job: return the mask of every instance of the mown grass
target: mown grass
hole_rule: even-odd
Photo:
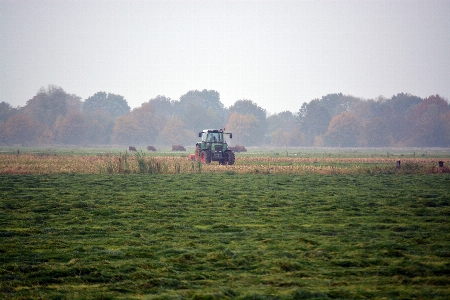
[[[450,200],[448,195],[450,178],[447,174],[423,175],[380,174],[376,175],[262,175],[224,173],[203,173],[199,174],[154,175],[132,174],[117,175],[73,174],[43,175],[0,175],[0,298],[15,299],[315,299],[450,299],[450,232],[449,228]]]

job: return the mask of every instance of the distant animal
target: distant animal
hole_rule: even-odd
[[[240,145],[237,145],[233,147],[228,147],[228,149],[234,152],[247,152],[247,150],[244,146]]]
[[[129,151],[136,152],[137,151],[135,147],[133,146],[129,146]]]
[[[153,146],[147,146],[147,150],[150,151],[156,151],[156,148]]]
[[[194,161],[196,160],[196,155],[194,154],[190,154],[188,158],[189,160]]]
[[[181,145],[172,145],[172,151],[186,151],[186,149]]]

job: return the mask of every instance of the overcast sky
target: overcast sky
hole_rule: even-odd
[[[341,93],[369,99],[383,95],[388,98],[402,92],[422,97],[438,94],[449,100],[450,94],[450,1],[360,1],[157,1],[56,1],[0,0],[0,99],[14,106],[23,106],[42,87],[54,84],[85,99],[100,91],[122,95],[133,108],[161,94],[176,100],[190,90],[215,90],[220,93],[222,103],[227,107],[240,99],[250,99],[271,113],[289,110],[296,113],[303,103],[330,93]]]

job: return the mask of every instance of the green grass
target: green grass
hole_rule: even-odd
[[[127,175],[9,175],[0,177],[0,298],[15,299],[324,299],[450,299],[450,199],[449,195],[450,179],[449,175],[303,175],[240,175],[229,173],[225,174]]]

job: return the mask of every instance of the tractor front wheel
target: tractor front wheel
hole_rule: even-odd
[[[211,154],[210,152],[206,150],[202,150],[200,153],[200,160],[203,164],[204,163],[210,164],[211,162]]]
[[[235,162],[235,155],[233,151],[225,151],[224,155],[225,157],[225,162],[229,165],[233,165]]]

